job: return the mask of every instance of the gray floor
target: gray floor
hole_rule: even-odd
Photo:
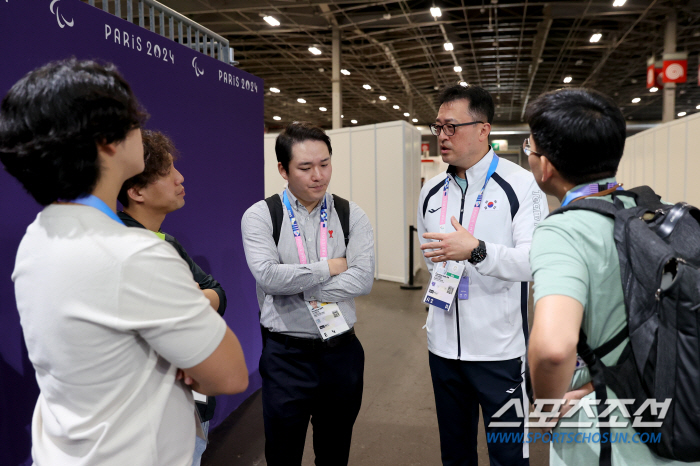
[[[421,301],[424,291],[402,291],[396,283],[376,280],[371,294],[357,299],[358,322],[356,330],[366,352],[365,382],[363,404],[355,425],[349,465],[440,465],[438,429],[428,363],[425,331],[422,327],[426,318],[425,308]],[[201,463],[206,466],[238,466],[265,465],[263,424],[260,392],[252,397],[211,434],[210,445]],[[548,465],[548,449],[539,443],[530,446],[531,465],[538,466]],[[312,430],[309,426],[303,462],[304,466],[313,465]],[[482,425],[478,444],[480,465],[488,465],[487,449]],[[420,283],[428,278],[423,270],[416,281]]]

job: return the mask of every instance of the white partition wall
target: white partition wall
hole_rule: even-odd
[[[381,124],[344,128],[326,132],[331,138],[333,153],[332,159],[333,173],[329,191],[358,204],[367,215],[373,227],[375,240],[375,278],[404,283],[408,282],[408,267],[409,225],[415,225],[418,199],[420,191],[420,154],[421,132],[403,120]],[[265,138],[265,195],[269,196],[284,189],[284,181],[277,172],[274,145],[276,134],[267,134]],[[417,240],[414,236],[414,274],[423,262]]]
[[[694,176],[700,174],[700,113],[691,116],[665,123],[627,138],[617,178],[628,188],[643,185],[649,185],[666,200],[672,202],[686,201],[696,206],[700,206],[700,184],[696,182]]]

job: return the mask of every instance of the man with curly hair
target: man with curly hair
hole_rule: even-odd
[[[239,341],[194,283],[189,268],[172,247],[145,230],[125,227],[116,214],[117,195],[123,182],[145,169],[140,127],[146,118],[129,86],[112,65],[103,66],[91,61],[67,60],[48,64],[27,74],[12,87],[0,105],[0,162],[44,208],[29,226],[18,249],[13,275],[17,306],[30,361],[34,366],[40,391],[32,422],[32,457],[35,465],[191,465],[194,446],[195,416],[191,388],[208,395],[242,392],[248,386],[247,370]]]
[[[204,272],[192,259],[181,244],[172,236],[160,230],[166,215],[183,207],[185,203],[184,176],[174,167],[174,162],[177,158],[177,153],[173,143],[166,135],[158,131],[142,130],[145,167],[143,172],[129,179],[122,185],[118,198],[124,209],[117,214],[126,226],[150,230],[159,238],[171,244],[189,267],[193,278],[216,311],[222,316],[226,308],[226,296],[222,287],[211,275]],[[196,438],[193,466],[199,466],[201,457],[206,448],[209,422],[213,417],[216,401],[214,397],[206,397],[196,403],[202,426],[202,433]]]

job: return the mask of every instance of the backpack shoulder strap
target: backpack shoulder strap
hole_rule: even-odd
[[[345,244],[347,248],[349,242],[350,228],[350,205],[348,201],[341,197],[333,194],[334,203],[334,207],[340,221],[344,236]]]
[[[283,211],[282,202],[278,194],[275,194],[265,199],[267,205],[269,210],[272,222],[273,230],[273,235],[272,235],[276,245],[278,245],[283,217],[284,212]]]

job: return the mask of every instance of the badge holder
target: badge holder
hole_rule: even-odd
[[[468,298],[468,277],[466,277],[466,281],[461,279],[465,267],[464,263],[453,261],[439,263],[435,266],[429,287],[424,298],[423,303],[435,306],[448,312],[458,290],[460,288],[460,296],[466,292]],[[462,285],[463,281],[467,285]],[[466,291],[462,290],[466,286]]]
[[[324,341],[349,331],[350,329],[341,312],[337,303],[321,303],[314,301],[312,302],[306,302],[307,307]]]

